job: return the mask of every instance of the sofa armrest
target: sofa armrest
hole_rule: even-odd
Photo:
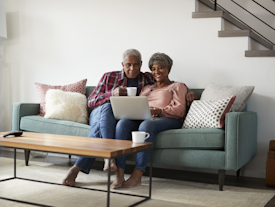
[[[257,113],[253,112],[231,112],[226,114],[225,125],[225,163],[226,169],[231,170],[236,170],[236,171],[242,167],[256,155],[257,141]]]
[[[20,129],[20,123],[21,117],[31,115],[35,115],[39,114],[40,107],[40,103],[22,103],[18,102],[20,103],[13,103],[12,112],[12,131],[19,131]]]

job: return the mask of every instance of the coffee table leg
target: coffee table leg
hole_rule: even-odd
[[[107,207],[109,207],[110,203],[110,182],[111,168],[111,160],[109,157],[108,162],[109,162],[108,165],[108,183],[107,190],[108,188],[107,193]]]
[[[16,148],[14,148],[14,178],[16,178]]]

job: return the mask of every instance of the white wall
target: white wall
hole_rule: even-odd
[[[121,69],[121,55],[127,48],[135,48],[141,51],[143,58],[143,64],[142,71],[149,71],[147,64],[151,54],[158,52],[165,52],[175,61],[170,76],[172,80],[185,82],[190,88],[205,88],[209,83],[213,82],[218,84],[240,86],[247,85],[255,85],[255,90],[248,104],[248,109],[258,113],[258,145],[257,156],[248,164],[244,168],[244,176],[265,177],[265,165],[268,148],[269,140],[274,139],[275,129],[274,125],[275,117],[274,105],[275,101],[274,87],[275,83],[275,58],[244,58],[244,51],[248,49],[248,38],[218,38],[218,32],[221,28],[221,18],[207,19],[191,19],[192,14],[195,10],[195,0],[141,0],[137,1],[131,0],[96,0],[0,0],[0,5],[4,6],[7,12],[8,32],[8,40],[0,42],[4,57],[0,62],[1,75],[0,80],[1,85],[0,96],[1,109],[0,130],[5,131],[10,130],[11,103],[16,102],[39,102],[37,91],[34,84],[35,82],[64,85],[76,82],[84,78],[88,79],[87,85],[96,85],[104,72]],[[206,171],[201,169],[193,170]]]

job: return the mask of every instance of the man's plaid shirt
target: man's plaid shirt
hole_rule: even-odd
[[[124,73],[124,72],[123,68],[121,71],[116,71],[105,73],[100,80],[97,86],[94,90],[90,95],[88,99],[88,107],[95,107],[109,101],[114,89],[120,86],[127,86],[127,78]],[[144,86],[151,84],[152,84],[156,81],[153,78],[151,73],[147,72],[143,73],[141,71],[138,77],[138,85],[140,92]]]

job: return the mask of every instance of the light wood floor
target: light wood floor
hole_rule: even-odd
[[[188,181],[195,182],[199,182],[213,184],[218,184],[218,179],[216,174],[205,173],[176,170],[157,168],[153,168],[153,177],[165,178],[170,179]],[[260,189],[275,190],[275,187],[267,187],[265,184],[265,179],[257,178],[242,177],[242,176],[238,177],[234,176],[226,175],[224,185],[233,186],[252,188]],[[71,166],[75,163],[76,159],[74,158],[69,159],[69,158],[62,157],[48,156],[44,159],[36,158],[32,158],[30,155],[30,162],[32,161],[45,162],[50,163],[67,166]],[[0,153],[0,157],[4,157],[13,158],[13,152],[9,151],[1,150]],[[100,170],[103,168],[103,162],[99,161],[94,161],[93,168]],[[264,206],[267,207],[275,207],[275,196]],[[135,167],[132,165],[126,165],[125,173],[131,173]],[[17,152],[17,159],[21,159],[24,160],[24,154],[20,152]],[[149,175],[149,170],[146,170],[145,175]]]

